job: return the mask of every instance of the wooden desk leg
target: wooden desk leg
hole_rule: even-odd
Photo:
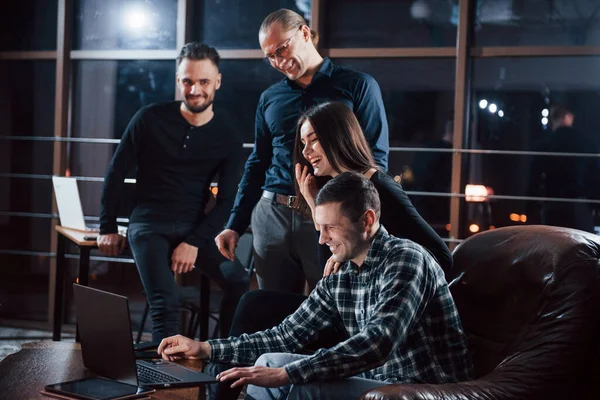
[[[89,278],[90,251],[92,249],[89,247],[80,247],[79,270],[79,278],[78,283],[84,286],[88,286]]]
[[[57,234],[57,241],[56,264],[56,272],[53,278],[54,282],[55,290],[53,318],[53,330],[52,341],[61,341],[61,333],[63,313],[63,302],[64,282],[64,278],[66,266],[65,252],[66,248],[66,238],[61,234]]]
[[[200,337],[200,341],[204,341],[208,340],[208,327],[210,307],[209,308],[210,298],[210,281],[208,277],[201,273],[200,276],[200,306],[199,304],[200,311],[198,317],[200,324],[200,331],[199,333]]]
[[[90,251],[92,249],[89,247],[80,247],[79,268],[78,284],[85,286],[88,286],[89,278]],[[79,334],[78,325],[76,325],[76,342],[80,342]]]

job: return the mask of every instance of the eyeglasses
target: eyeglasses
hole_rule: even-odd
[[[286,58],[289,54],[289,46],[292,40],[296,35],[296,33],[303,27],[297,29],[292,36],[285,41],[282,45],[275,49],[274,53],[270,53],[265,55],[264,60],[267,64],[271,64],[275,62],[276,58]]]

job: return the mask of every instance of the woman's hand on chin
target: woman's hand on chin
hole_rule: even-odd
[[[314,176],[310,173],[307,166],[302,166],[299,162],[295,166],[295,173],[299,188],[302,195],[312,210],[314,206],[315,199],[318,192],[318,188],[316,184],[316,180]]]

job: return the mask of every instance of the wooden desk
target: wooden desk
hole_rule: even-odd
[[[56,268],[56,272],[51,281],[54,288],[54,307],[52,316],[53,326],[52,340],[57,341],[61,341],[61,336],[64,305],[65,275],[67,266],[65,254],[68,242],[69,241],[76,245],[80,249],[78,279],[78,283],[87,286],[89,278],[90,251],[98,248],[96,240],[85,240],[84,237],[89,236],[95,236],[100,233],[94,232],[85,232],[60,226],[56,226],[57,235]],[[208,328],[210,308],[209,306],[210,280],[202,273],[200,273],[200,310],[199,314],[201,319],[200,328],[200,340],[204,341],[208,339]],[[181,284],[181,274],[176,274],[175,279],[178,284]],[[79,341],[78,331],[76,337],[76,341]],[[184,326],[186,321],[182,320],[181,322]]]
[[[79,284],[87,286],[88,282],[90,255],[91,249],[97,248],[97,244],[95,240],[84,240],[85,236],[97,235],[92,232],[84,232],[59,226],[55,226],[58,234],[56,258],[56,272],[52,280],[54,287],[53,333],[52,339],[60,342],[63,316],[63,308],[66,264],[66,260],[65,256],[67,244],[67,240],[75,244],[80,250],[78,280]]]
[[[79,344],[75,343],[44,341],[46,342],[30,343],[23,345],[23,349],[17,353],[10,355],[0,363],[0,399],[56,399],[40,395],[39,391],[43,389],[45,385],[77,379],[90,375],[84,368]],[[205,387],[199,387],[172,389],[160,389],[150,396],[154,399],[195,400],[205,399]],[[185,360],[180,364],[200,372],[204,366],[203,360]]]

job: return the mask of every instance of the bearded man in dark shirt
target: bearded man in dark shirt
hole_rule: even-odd
[[[247,276],[241,264],[233,262],[223,263],[212,239],[223,227],[234,200],[243,162],[241,138],[223,113],[213,110],[214,97],[221,84],[219,69],[219,55],[214,48],[198,43],[188,43],[182,49],[177,59],[177,86],[184,100],[161,104],[151,104],[138,111],[129,124],[106,172],[101,205],[99,249],[108,255],[118,255],[123,249],[126,239],[117,232],[116,220],[123,191],[124,179],[130,171],[135,171],[135,205],[130,216],[128,239],[148,299],[153,324],[152,340],[157,342],[178,332],[179,297],[173,274],[190,272],[196,267],[217,283],[226,292],[221,308],[220,331],[227,333],[238,300],[248,288]],[[211,182],[218,175],[219,184],[215,207],[205,215]]]

